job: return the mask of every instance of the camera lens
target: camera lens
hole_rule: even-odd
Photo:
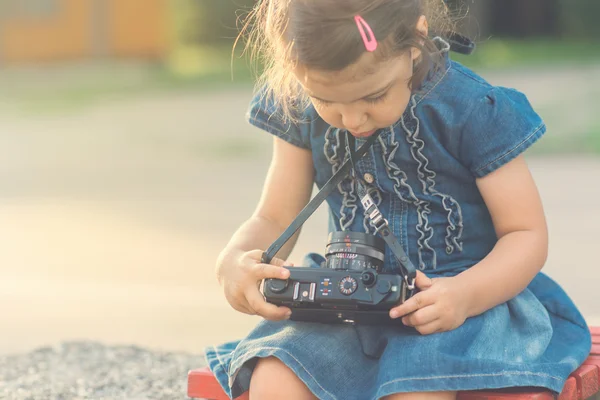
[[[326,259],[325,266],[327,268],[339,270],[356,270],[361,271],[370,268],[380,272],[383,266],[385,251],[385,242],[380,238],[376,236],[364,233],[356,232],[332,232],[329,236],[325,255]]]

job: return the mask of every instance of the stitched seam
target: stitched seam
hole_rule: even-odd
[[[526,143],[533,137],[542,129],[546,126],[543,122],[542,124],[537,127],[533,132],[520,142],[511,149],[505,153],[481,167],[476,169],[475,172],[479,172],[485,169],[491,165],[507,157],[511,154],[517,150]]]
[[[480,377],[495,377],[517,375],[530,375],[553,379],[562,382],[564,379],[547,374],[522,371],[508,371],[500,373],[480,374],[470,374],[450,375],[442,376],[422,377],[400,378],[384,383],[381,387],[384,387],[393,383],[398,382],[415,380],[416,381],[428,380],[447,379],[463,378]]]
[[[257,356],[257,354],[264,350],[271,351],[281,351],[285,353],[290,357],[295,360],[298,364],[304,371],[322,391],[328,395],[334,400],[337,398],[330,393],[324,388],[320,385],[313,375],[309,372],[299,360],[290,353],[282,348],[276,347],[261,347],[250,352],[246,352],[244,355],[245,360],[244,363],[252,358]],[[237,370],[242,366],[237,366],[232,369]],[[250,355],[250,357],[247,356]]]
[[[213,360],[214,362],[216,359],[217,363],[216,364],[212,363],[209,362],[209,365],[214,368],[219,370],[224,373],[227,377],[227,381],[229,388],[229,392],[231,392],[231,385],[229,380],[229,376],[230,376],[229,372],[226,368],[219,355],[219,351],[217,350],[216,346],[210,346],[211,347],[214,353],[215,357]],[[217,376],[216,372],[214,375]]]
[[[217,350],[215,346],[211,346],[212,349],[214,353],[216,360],[217,361],[219,365],[223,365],[223,363],[221,359],[218,351]]]

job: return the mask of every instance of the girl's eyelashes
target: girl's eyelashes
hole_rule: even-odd
[[[386,97],[388,93],[386,92],[376,97],[363,99],[363,102],[364,101],[370,104],[376,104],[384,100]],[[332,102],[313,97],[311,97],[313,101],[323,107],[330,105]]]
[[[318,104],[319,106],[324,107],[329,105],[333,103],[330,102],[325,100],[323,100],[313,97],[311,97],[312,101]]]
[[[376,104],[382,101],[386,98],[387,94],[387,92],[376,97],[364,99],[366,101],[371,104]]]

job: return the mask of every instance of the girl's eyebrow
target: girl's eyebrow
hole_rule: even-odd
[[[385,86],[367,95],[355,100],[349,101],[346,103],[350,103],[370,98],[382,93],[383,92],[388,90],[396,83],[396,79],[395,79],[389,83]],[[308,95],[311,97],[324,102],[332,102],[334,101],[322,99],[316,96],[309,92],[308,91]]]

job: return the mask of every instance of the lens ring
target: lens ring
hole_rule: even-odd
[[[326,246],[326,257],[331,254],[345,253],[354,254],[375,258],[381,261],[384,261],[384,252],[378,250],[372,247],[363,245],[355,244],[348,246],[342,244],[337,243]]]
[[[326,248],[325,259],[326,257],[325,267],[338,270],[361,270],[372,269],[380,273],[383,267],[385,252],[385,244],[384,240],[376,236],[365,233],[357,232],[343,232],[330,232],[329,239]]]
[[[341,243],[349,243],[353,244],[356,243],[376,248],[383,252],[385,249],[385,241],[381,238],[377,236],[361,232],[341,231],[330,232],[328,239],[328,244]]]

